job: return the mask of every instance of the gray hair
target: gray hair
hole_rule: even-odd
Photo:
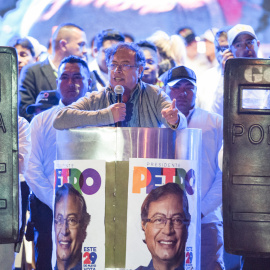
[[[142,66],[144,69],[146,62],[145,57],[143,52],[140,48],[139,46],[138,46],[134,43],[130,43],[120,42],[107,49],[105,52],[106,62],[107,65],[109,65],[111,58],[115,55],[117,51],[124,50],[130,50],[135,52],[135,63],[137,67]]]

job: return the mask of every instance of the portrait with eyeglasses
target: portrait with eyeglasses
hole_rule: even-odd
[[[56,253],[57,263],[55,269],[82,269],[77,267],[82,267],[82,245],[86,237],[86,229],[90,222],[90,216],[87,212],[86,203],[83,197],[71,184],[66,183],[58,189],[56,193],[55,199],[54,212],[54,222],[56,246]]]
[[[141,207],[141,225],[145,235],[145,239],[144,241],[151,254],[152,258],[148,266],[140,266],[135,270],[160,269],[168,269],[179,270],[184,269],[185,257],[185,247],[188,236],[188,228],[190,223],[191,217],[189,213],[188,199],[185,193],[177,183],[168,183],[164,185],[152,190],[145,199]]]

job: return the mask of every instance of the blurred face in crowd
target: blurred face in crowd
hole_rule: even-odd
[[[108,73],[108,69],[106,64],[105,55],[105,50],[109,48],[113,45],[119,43],[119,41],[113,40],[105,40],[103,43],[102,47],[96,52],[97,64],[98,62],[99,67],[103,72]]]
[[[146,59],[146,65],[143,74],[142,81],[143,81],[150,84],[156,84],[158,75],[158,58],[157,51],[156,53],[153,49],[146,47],[142,47],[143,52]]]
[[[114,67],[110,67],[109,70],[109,78],[110,84],[113,89],[117,85],[122,85],[125,89],[125,91],[130,92],[132,92],[135,88],[138,82],[139,77],[140,77],[144,67],[140,66],[140,67],[136,66],[135,57],[135,52],[129,49],[124,48],[119,50],[111,57],[110,61],[110,65],[112,64],[116,66]]]
[[[165,269],[174,269],[180,265],[183,262],[185,254],[185,246],[187,238],[187,226],[180,221],[185,218],[182,201],[176,194],[169,194],[161,197],[156,201],[151,202],[149,206],[148,217],[151,221],[141,224],[145,233],[145,241],[152,256],[153,262],[155,269],[161,269],[158,267],[167,265],[171,267]],[[160,225],[160,220],[166,218],[167,218],[166,224]],[[174,225],[172,219],[177,220]]]
[[[167,86],[169,87],[169,92],[168,94],[172,100],[176,98],[176,106],[186,117],[189,113],[189,109],[190,110],[195,106],[196,94],[196,86],[193,85],[190,81],[186,79],[179,80],[176,84],[171,87]]]
[[[252,36],[248,34],[239,34],[235,39],[233,42],[232,46],[230,48],[234,56],[234,57],[239,58],[239,57],[250,58],[255,58],[257,57],[258,49],[260,44],[261,43]]]
[[[56,245],[57,261],[58,269],[60,265],[65,265],[66,268],[62,269],[69,269],[73,266],[74,267],[82,258],[81,250],[82,248],[82,244],[86,236],[85,227],[81,222],[82,216],[82,203],[78,197],[74,195],[66,195],[68,196],[63,196],[57,204],[55,210],[55,223]]]
[[[77,101],[79,98],[84,96],[87,91],[89,86],[91,85],[91,81],[88,77],[89,75],[86,69],[81,64],[77,63],[66,63],[62,65],[61,65],[58,71],[57,88],[60,93],[63,104],[67,106],[73,102]]]
[[[87,61],[87,50],[86,45],[87,43],[86,36],[85,32],[77,28],[73,28],[68,30],[71,31],[69,36],[66,40],[66,56],[74,55],[79,57],[86,61]]]
[[[31,51],[29,49],[25,48],[20,45],[16,45],[15,47],[17,51],[18,57],[18,63],[19,75],[20,73],[22,68],[28,64],[31,64],[36,62],[36,61],[35,57],[31,55]]]

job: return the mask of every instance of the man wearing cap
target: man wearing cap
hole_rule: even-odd
[[[42,90],[55,90],[56,86],[57,70],[60,63],[64,58],[70,55],[75,55],[86,60],[86,45],[87,41],[85,32],[80,26],[69,23],[58,25],[58,27],[52,36],[52,42],[53,54],[41,62],[35,63],[24,68],[22,70],[19,82],[19,92],[20,96],[19,111],[20,115],[26,118],[30,122],[34,115],[27,115],[26,110],[27,106],[35,103],[38,95]],[[96,90],[96,86],[93,83],[91,91]],[[91,78],[94,76],[91,72]]]
[[[176,99],[176,107],[186,116],[188,124],[188,128],[197,128],[202,130],[202,162],[201,166],[202,170],[201,189],[201,270],[207,270],[224,269],[223,254],[223,226],[221,210],[222,198],[222,173],[217,164],[219,150],[221,149],[223,137],[223,120],[220,115],[208,112],[195,106],[196,96],[197,91],[196,76],[192,70],[184,66],[179,66],[167,71],[165,82],[165,89],[171,99]]]
[[[85,94],[91,86],[91,81],[89,77],[90,72],[87,63],[79,57],[70,56],[63,59],[59,66],[57,84],[57,89],[61,98],[58,105],[35,116],[31,122],[31,133],[32,149],[26,173],[26,179],[29,186],[35,195],[33,199],[30,204],[31,208],[31,219],[35,227],[34,234],[35,232],[35,255],[36,269],[42,269],[47,270],[51,269],[52,239],[51,239],[52,217],[53,219],[52,211],[54,179],[54,161],[56,158],[56,131],[52,126],[54,116],[59,109],[69,105],[85,95]],[[37,215],[35,216],[32,209],[36,211]]]
[[[26,110],[27,114],[31,114],[36,115],[50,108],[59,104],[59,101],[60,97],[59,92],[55,90],[50,90],[46,91],[41,91],[37,97],[36,102],[37,103],[28,106]]]
[[[260,45],[260,41],[258,40],[253,28],[249,25],[241,24],[237,24],[228,31],[228,41],[229,49],[224,51],[222,60],[223,72],[224,70],[225,64],[228,59],[237,58],[258,58],[258,50]],[[211,111],[215,112],[223,116],[223,100],[224,88],[223,90],[224,76],[220,80],[214,96],[214,101],[211,107]]]
[[[97,82],[97,86],[98,90],[100,90],[108,84],[109,75],[108,74],[108,69],[106,64],[105,55],[105,50],[109,48],[114,44],[118,43],[119,42],[124,42],[125,38],[123,34],[117,30],[115,29],[105,29],[107,30],[103,30],[96,35],[94,43],[95,46],[94,51],[95,58],[89,65],[90,70],[94,73]]]

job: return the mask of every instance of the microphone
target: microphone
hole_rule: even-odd
[[[114,89],[115,95],[116,93],[115,103],[122,103],[122,98],[124,91],[124,87],[121,85],[116,85]]]
[[[115,99],[115,103],[122,103],[122,98],[124,91],[124,87],[121,85],[116,85],[114,89],[114,91],[116,95]],[[116,123],[116,127],[121,127],[122,125],[122,124],[120,121]]]

